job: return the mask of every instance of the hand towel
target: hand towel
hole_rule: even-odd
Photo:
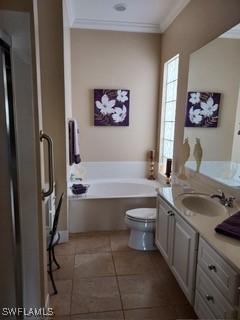
[[[74,162],[77,164],[81,162],[79,146],[79,132],[78,125],[76,120],[73,120],[74,124]]]
[[[69,135],[69,163],[71,166],[74,162],[74,122],[70,120],[68,123]]]
[[[215,228],[215,231],[218,233],[240,240],[240,211],[239,211],[225,220]]]

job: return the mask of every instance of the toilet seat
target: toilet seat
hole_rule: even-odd
[[[156,208],[136,208],[138,209],[134,209],[126,211],[126,216],[127,216],[129,220],[140,222],[154,222],[156,219]]]

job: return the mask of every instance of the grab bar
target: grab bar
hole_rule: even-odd
[[[48,167],[49,183],[49,187],[47,191],[43,190],[42,191],[42,197],[43,199],[52,194],[54,186],[54,176],[53,171],[54,173],[53,164],[53,142],[51,137],[42,131],[40,131],[40,139],[41,143],[44,139],[47,141],[48,149]]]

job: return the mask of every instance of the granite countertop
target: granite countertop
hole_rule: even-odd
[[[217,251],[228,261],[230,265],[240,273],[240,240],[238,240],[219,234],[214,231],[215,227],[224,220],[230,215],[240,210],[240,203],[236,201],[233,208],[227,208],[227,213],[216,216],[204,215],[196,213],[197,214],[192,213],[191,215],[185,211],[176,199],[178,195],[185,192],[189,192],[191,190],[185,190],[179,185],[173,185],[170,187],[159,187],[159,191],[158,194],[162,196],[173,208],[177,210],[180,215],[197,231],[200,235],[203,238]],[[195,193],[203,192],[203,190],[193,190],[192,188],[191,192],[197,192]]]

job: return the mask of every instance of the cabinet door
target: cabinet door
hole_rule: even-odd
[[[194,299],[195,279],[196,268],[197,248],[198,233],[191,227],[176,213],[175,214],[172,220],[173,224],[172,240],[171,247],[171,256],[170,267],[182,289],[190,302],[192,304]]]
[[[170,238],[171,234],[171,220],[173,212],[172,211],[171,207],[166,204],[160,197],[158,200],[157,212],[156,227],[156,234],[155,241],[158,248],[164,257],[167,262],[169,263],[170,253],[170,248],[171,242]]]

